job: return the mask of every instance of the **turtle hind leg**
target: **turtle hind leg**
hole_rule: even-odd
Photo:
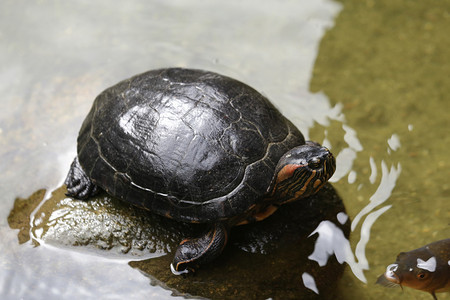
[[[216,223],[211,230],[202,236],[194,239],[186,239],[181,242],[176,251],[173,262],[170,266],[173,274],[178,275],[188,273],[193,271],[200,265],[210,262],[219,256],[222,252],[228,240],[228,228],[222,223]]]
[[[77,156],[72,163],[69,171],[64,183],[65,183],[67,187],[67,191],[66,195],[72,197],[83,200],[85,200],[90,197],[93,196],[99,192],[98,186],[94,184],[84,171],[81,166]]]

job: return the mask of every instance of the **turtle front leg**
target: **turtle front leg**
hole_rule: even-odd
[[[207,263],[218,257],[222,252],[228,240],[228,229],[224,223],[216,223],[211,230],[199,238],[191,239],[186,239],[181,242],[176,251],[173,262],[170,266],[173,274],[178,275],[185,274],[194,271],[199,265]]]
[[[65,183],[67,187],[67,191],[66,195],[72,197],[83,200],[85,200],[90,197],[93,196],[99,192],[98,186],[94,184],[91,180],[86,174],[82,168],[79,161],[77,156],[72,163],[69,171],[64,183]]]

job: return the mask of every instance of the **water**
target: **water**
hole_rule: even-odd
[[[0,218],[0,295],[6,299],[82,297],[115,299],[131,294],[135,299],[152,298],[174,298],[163,284],[149,285],[150,279],[128,265],[128,259],[112,259],[46,245],[35,247],[29,243],[19,245],[16,231],[9,228],[7,218],[16,197],[26,197],[42,187],[51,190],[60,186],[75,152],[77,131],[95,96],[105,88],[131,75],[159,67],[177,66],[207,69],[231,76],[253,86],[267,96],[310,138],[328,145],[338,157],[338,168],[332,181],[343,199],[352,222],[352,236],[344,254],[336,254],[337,258],[349,264],[337,292],[339,299],[430,299],[428,294],[407,289],[387,289],[374,285],[376,278],[399,252],[414,249],[432,241],[450,237],[449,174],[450,156],[447,149],[450,144],[448,113],[450,109],[448,75],[444,58],[450,45],[445,28],[450,29],[449,3],[445,1],[429,6],[425,1],[385,3],[347,1],[343,4],[330,1],[264,1],[235,2],[165,1],[115,3],[112,7],[107,1],[66,3],[54,1],[3,1],[0,5],[0,90],[3,96],[0,114],[0,191],[2,196]],[[443,293],[438,299],[448,299]]]
[[[365,273],[368,280],[368,286],[360,286],[348,272],[340,287],[351,287],[355,298],[377,299],[388,295],[396,299],[429,299],[429,295],[407,289],[381,290],[371,284],[386,266],[386,261],[394,259],[398,252],[416,248],[429,242],[450,237],[449,171],[450,155],[446,149],[450,141],[448,136],[450,103],[447,98],[449,71],[444,62],[449,41],[440,29],[450,28],[449,1],[441,2],[437,5],[429,5],[426,1],[384,3],[348,1],[336,20],[336,25],[322,40],[310,87],[312,92],[322,91],[334,102],[342,105],[347,125],[356,130],[358,139],[362,147],[356,150],[356,157],[349,173],[355,172],[356,177],[347,176],[335,184],[346,202],[348,211],[354,222],[368,206],[382,198],[382,191],[376,190],[377,184],[382,185],[384,176],[386,185],[394,185],[387,201],[377,208],[386,207],[387,211],[377,220],[372,228],[366,254],[370,267]],[[337,124],[327,129],[332,144],[339,143],[337,132],[348,131]],[[380,166],[384,161],[386,168],[380,172]],[[449,296],[444,294],[437,297],[444,299]],[[397,172],[401,171],[397,179],[393,181]]]

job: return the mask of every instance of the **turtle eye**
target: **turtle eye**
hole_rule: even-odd
[[[312,159],[308,162],[308,166],[313,169],[318,169],[322,166],[321,159],[316,157]]]

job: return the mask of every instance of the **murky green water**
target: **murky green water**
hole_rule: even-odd
[[[374,284],[376,279],[395,258],[398,252],[414,249],[435,240],[450,237],[449,170],[450,163],[449,144],[449,69],[447,63],[450,46],[450,1],[368,1],[348,0],[341,2],[319,1],[210,2],[156,1],[147,2],[129,1],[114,7],[106,3],[42,1],[33,2],[3,1],[0,7],[0,90],[4,96],[1,101],[5,108],[0,111],[0,295],[2,299],[58,299],[71,296],[114,299],[132,295],[134,299],[171,298],[172,291],[164,289],[171,278],[148,278],[139,271],[137,266],[130,267],[128,255],[105,255],[45,242],[37,247],[29,240],[19,238],[38,217],[39,208],[20,217],[22,229],[11,229],[7,221],[16,197],[27,197],[41,188],[52,190],[60,185],[74,156],[77,131],[96,94],[117,81],[148,69],[166,66],[183,66],[207,69],[235,77],[253,86],[266,95],[310,138],[327,144],[338,157],[338,168],[332,182],[344,202],[353,227],[350,239],[353,253],[335,294],[337,299],[430,299],[431,295],[409,289],[387,289]],[[230,296],[238,298],[244,287],[232,282]],[[243,253],[237,263],[256,262],[260,259]],[[167,265],[168,256],[152,259],[155,268]],[[233,275],[215,273],[215,280],[226,283]],[[206,292],[199,287],[194,294],[200,296],[215,295],[212,287]],[[273,289],[286,289],[281,276]],[[449,294],[440,294],[438,299],[449,299]]]
[[[450,120],[449,116],[450,70],[447,60],[449,54],[450,40],[445,32],[450,29],[450,2],[404,1],[344,1],[344,8],[337,18],[335,27],[327,33],[321,43],[311,82],[311,92],[323,91],[333,103],[341,103],[346,117],[346,124],[355,129],[363,150],[358,152],[352,168],[357,174],[356,180],[351,184],[344,178],[335,184],[347,206],[350,216],[354,216],[367,204],[376,187],[370,183],[370,159],[374,160],[378,166],[382,160],[388,165],[401,165],[401,173],[386,204],[393,205],[373,226],[366,253],[371,268],[365,273],[369,284],[362,285],[348,272],[344,278],[341,288],[353,290],[354,298],[375,299],[385,298],[390,295],[394,299],[431,299],[429,295],[405,289],[384,290],[372,285],[376,278],[400,251],[414,249],[435,240],[450,237],[450,192],[449,179],[450,153],[447,148],[450,144]],[[328,135],[333,144],[338,143],[339,126],[332,126],[328,130]],[[441,294],[438,299],[447,299],[448,295]],[[355,235],[351,241],[356,242]]]

